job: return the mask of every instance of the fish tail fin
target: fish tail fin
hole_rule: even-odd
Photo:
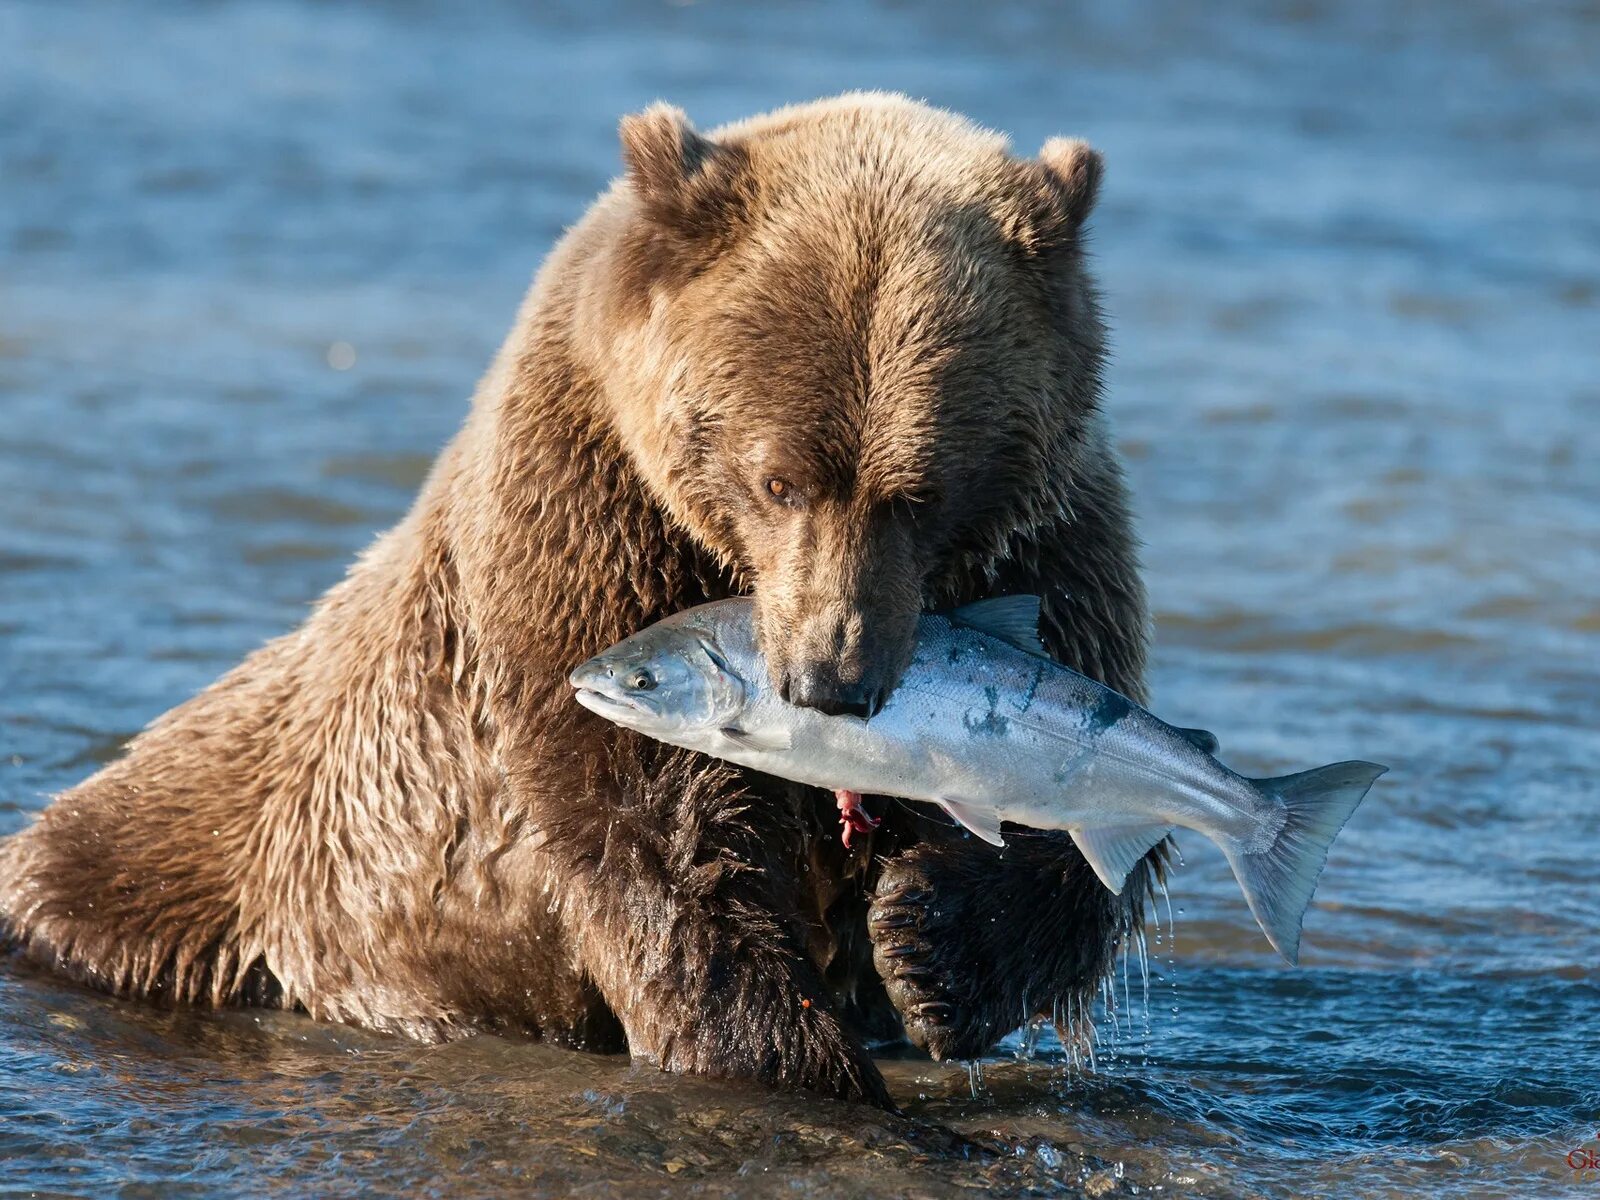
[[[1272,946],[1291,965],[1297,963],[1302,922],[1334,838],[1387,767],[1364,761],[1346,761],[1295,774],[1251,781],[1282,804],[1286,818],[1271,847],[1252,853],[1239,841],[1223,847],[1251,910]]]

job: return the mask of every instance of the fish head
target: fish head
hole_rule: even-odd
[[[697,734],[735,724],[747,705],[747,685],[717,643],[715,628],[694,620],[668,620],[636,633],[577,667],[568,678],[579,704],[614,723],[664,741],[683,744]]]

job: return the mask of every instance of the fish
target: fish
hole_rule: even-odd
[[[1346,761],[1278,777],[1248,778],[1221,764],[1214,734],[1170,725],[1113,689],[1051,659],[1039,638],[1039,598],[1008,595],[920,618],[912,660],[882,708],[868,719],[789,705],[777,694],[756,635],[754,601],[742,596],[687,609],[643,629],[577,667],[569,675],[577,703],[617,725],[766,774],[834,791],[848,832],[872,826],[859,806],[862,793],[935,804],[978,838],[1003,848],[1002,824],[1067,832],[1104,887],[1120,894],[1132,869],[1178,826],[1202,834],[1223,850],[1251,911],[1271,945],[1291,965],[1298,962],[1302,923],[1333,840],[1387,767],[1368,761]]]

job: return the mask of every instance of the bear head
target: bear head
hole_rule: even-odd
[[[1084,143],[1052,138],[1032,161],[1011,155],[1003,138],[955,116],[893,95],[862,94],[786,109],[702,135],[680,111],[660,104],[622,121],[624,176],[610,195],[608,257],[586,299],[602,310],[592,355],[632,462],[665,509],[752,588],[773,682],[790,701],[831,712],[875,713],[910,660],[918,615],[959,577],[987,572],[1043,522],[1068,518],[1073,467],[1088,440],[1097,403],[1105,334],[1082,251],[1082,226],[1096,198],[1102,162]]]

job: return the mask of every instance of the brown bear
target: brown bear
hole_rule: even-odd
[[[441,455],[411,512],[367,551],[306,621],[134,738],[121,758],[60,798],[0,848],[0,915],[10,944],[109,992],[197,1004],[262,1003],[433,1039],[490,1028],[631,1053],[671,1070],[737,1076],[889,1104],[865,1044],[903,1034],[941,1058],[977,1056],[1018,1025],[1098,986],[1140,903],[1137,879],[1119,899],[1100,887],[1066,836],[1015,836],[1003,851],[968,837],[930,810],[877,798],[883,825],[867,843],[842,847],[831,797],[654,745],[600,721],[570,699],[570,668],[630,632],[687,605],[752,592],[776,682],[794,703],[870,715],[898,680],[919,612],[1004,593],[1040,594],[1046,643],[1061,660],[1139,698],[1147,620],[1122,475],[1098,408],[1105,335],[1082,243],[1102,164],[1085,144],[1055,138],[1034,161],[1011,155],[1002,136],[899,96],[857,94],[781,110],[702,135],[675,109],[658,105],[621,123],[625,173],[553,251],[476,395],[465,427]]]

